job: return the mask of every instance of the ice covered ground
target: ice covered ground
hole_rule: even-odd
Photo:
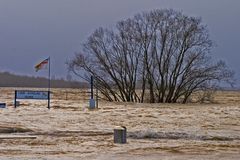
[[[21,101],[21,106],[16,109],[13,106],[13,89],[6,89],[1,89],[0,100],[8,103],[8,108],[0,110],[1,119],[0,122],[0,135],[25,135],[36,136],[36,139],[0,139],[0,159],[11,159],[15,160],[32,159],[49,159],[53,160],[72,159],[97,159],[101,160],[108,159],[150,159],[154,160],[163,159],[198,159],[240,159],[240,107],[238,103],[238,96],[235,95],[235,100],[230,103],[223,99],[224,103],[214,104],[189,104],[185,105],[175,104],[144,104],[122,103],[114,103],[100,102],[99,109],[95,110],[87,110],[88,102],[83,100],[67,98],[63,95],[54,97],[51,103],[52,109],[48,110],[46,101],[37,101],[33,100]],[[127,144],[113,144],[113,128],[119,125],[126,126],[128,135]],[[231,97],[229,92],[224,97]]]

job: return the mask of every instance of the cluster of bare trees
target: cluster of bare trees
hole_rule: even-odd
[[[199,90],[211,88],[221,81],[231,82],[234,73],[227,69],[224,61],[213,62],[209,54],[212,44],[206,26],[202,24],[201,19],[187,16],[173,10],[155,10],[148,13],[139,14],[132,18],[118,22],[114,29],[109,29],[99,28],[91,35],[83,46],[83,54],[79,53],[68,64],[69,69],[76,74],[86,80],[89,80],[89,76],[94,76],[97,87],[105,98],[111,101],[143,102],[147,99],[152,103],[156,102],[160,103],[164,102],[171,103],[179,102],[186,103],[190,95]]]

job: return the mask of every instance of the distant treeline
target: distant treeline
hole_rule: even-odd
[[[0,87],[29,87],[42,88],[46,88],[48,85],[48,78],[38,77],[22,76],[13,74],[8,72],[0,72]],[[51,87],[54,88],[87,88],[88,86],[88,84],[84,82],[74,81],[67,81],[63,79],[53,79],[55,80],[51,80]]]

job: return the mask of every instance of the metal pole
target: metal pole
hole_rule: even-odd
[[[15,109],[17,106],[16,102],[17,103],[16,101],[17,95],[17,91],[15,89],[15,96],[14,105]]]
[[[91,76],[91,98],[89,102],[89,108],[91,109],[95,109],[95,103],[93,89],[93,76]]]
[[[93,90],[93,76],[91,76],[91,99],[95,98],[94,97]]]
[[[48,59],[49,66],[48,69],[49,67],[48,81],[48,109],[50,109],[50,92],[51,90],[50,91],[51,86],[51,82],[50,77],[51,76],[50,69],[50,65],[51,67],[50,62],[50,56]]]

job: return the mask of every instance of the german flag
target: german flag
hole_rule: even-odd
[[[37,72],[42,69],[46,68],[49,62],[49,58],[46,59],[36,65],[35,64],[35,68],[36,72]]]

